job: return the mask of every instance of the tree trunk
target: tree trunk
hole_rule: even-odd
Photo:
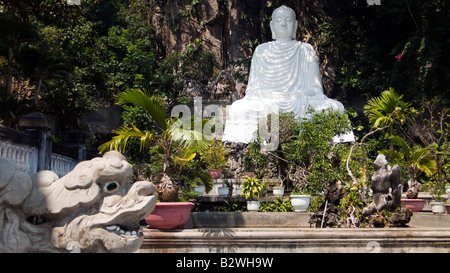
[[[167,143],[165,150],[165,153],[163,169],[164,174],[162,178],[158,183],[156,188],[158,195],[159,201],[164,202],[176,202],[178,195],[178,191],[176,183],[173,179],[170,174],[170,154],[173,143]]]
[[[5,125],[8,126],[8,100],[11,92],[12,78],[12,67],[13,51],[11,47],[9,47],[8,52],[7,72],[6,86],[5,107],[4,117],[5,119]]]
[[[176,202],[177,200],[178,192],[177,188],[176,183],[170,175],[166,174],[164,174],[162,178],[158,183],[157,187],[156,187],[158,194],[159,201],[164,202]]]

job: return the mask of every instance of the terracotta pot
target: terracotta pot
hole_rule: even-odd
[[[243,176],[245,177],[249,176],[247,177],[251,177],[255,174],[252,172],[243,172]]]
[[[182,228],[186,224],[189,219],[191,211],[196,204],[189,202],[157,202],[155,208],[152,213],[145,218],[146,223],[148,224],[150,228],[161,229],[173,229]]]
[[[422,210],[425,204],[425,200],[423,199],[401,199],[401,207],[410,209],[414,212],[418,212]]]
[[[216,179],[220,178],[222,174],[222,170],[218,169],[213,169],[209,170],[209,172],[210,176],[214,179]]]
[[[447,214],[450,214],[450,204],[445,204],[445,209],[446,207]]]

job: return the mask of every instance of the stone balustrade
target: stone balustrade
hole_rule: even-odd
[[[14,143],[9,141],[0,141],[0,156],[7,158],[14,162],[19,169],[30,174],[33,174],[37,172],[38,150],[37,148],[27,145]]]

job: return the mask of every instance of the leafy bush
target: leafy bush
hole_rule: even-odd
[[[261,202],[260,205],[259,211],[262,212],[290,212],[294,211],[294,209],[289,198],[284,198],[278,197],[277,199],[272,202]]]
[[[352,129],[348,118],[343,114],[337,111],[323,110],[322,112],[316,113],[309,113],[313,115],[310,120],[303,120],[299,127],[300,134],[293,140],[283,144],[282,147],[285,157],[289,162],[289,178],[293,181],[293,185],[296,190],[303,192],[308,191],[313,194],[321,192],[325,184],[346,179],[347,175],[345,169],[344,158],[345,160],[349,148],[345,145],[333,143],[332,138],[337,135],[345,133]]]

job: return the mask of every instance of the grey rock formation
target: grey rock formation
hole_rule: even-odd
[[[379,154],[374,163],[375,172],[371,179],[371,188],[373,195],[373,202],[363,209],[363,214],[367,216],[379,211],[386,209],[392,211],[399,207],[400,207],[400,202],[402,191],[402,186],[400,178],[401,176],[401,168],[397,165],[391,167],[383,154]]]

